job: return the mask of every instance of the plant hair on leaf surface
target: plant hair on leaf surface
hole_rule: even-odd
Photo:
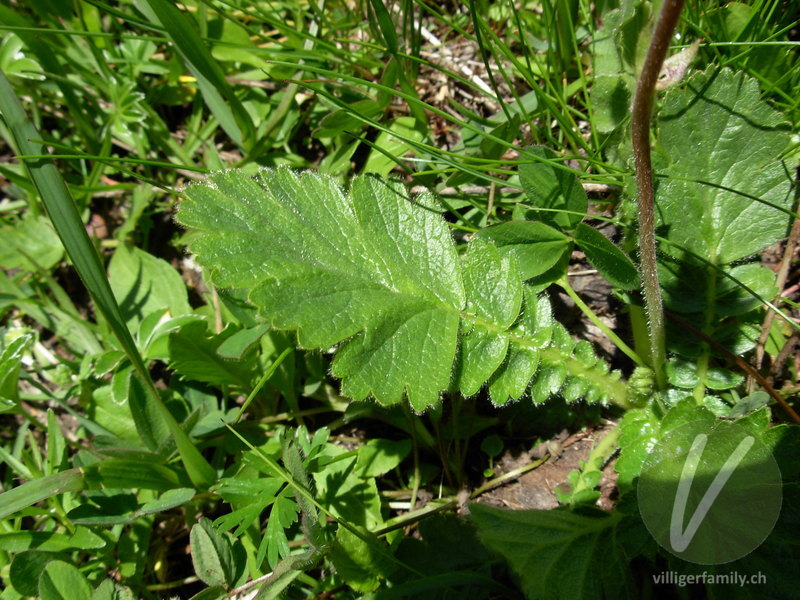
[[[411,201],[401,182],[369,176],[356,176],[346,194],[332,178],[312,172],[297,173],[287,168],[262,169],[253,177],[232,169],[211,175],[205,182],[188,185],[176,219],[185,226],[200,230],[190,246],[217,286],[247,290],[249,300],[275,328],[297,331],[299,345],[311,349],[326,349],[338,344],[330,372],[342,381],[342,394],[358,400],[371,396],[386,406],[407,399],[416,412],[441,403],[441,393],[453,387],[470,396],[487,383],[495,405],[521,397],[530,389],[537,403],[562,390],[569,402],[584,396],[588,401],[626,403],[627,388],[583,342],[577,345],[559,323],[554,323],[547,299],[538,295],[524,283],[514,257],[487,240],[473,240],[460,257],[434,197],[428,192]]]

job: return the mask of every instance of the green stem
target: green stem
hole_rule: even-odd
[[[411,493],[410,506],[412,510],[416,504],[419,490],[421,485],[421,475],[419,457],[419,449],[416,437],[416,423],[417,419],[411,413],[407,403],[403,403],[403,409],[409,424],[412,440],[413,456],[414,466],[411,487]],[[445,460],[443,457],[443,464],[445,464]]]
[[[290,347],[284,350],[273,362],[258,381],[239,410],[233,421],[234,425],[238,422],[250,404],[261,389],[272,376],[284,360],[293,349]],[[298,415],[298,411],[292,411],[293,415]]]
[[[631,304],[629,307],[629,318],[632,331],[632,336],[634,344],[634,348],[640,356],[643,355],[649,356],[649,335],[646,315],[643,307],[637,304]]]
[[[662,389],[665,383],[663,367],[666,357],[663,307],[657,270],[654,195],[650,142],[650,122],[654,100],[655,86],[685,0],[664,0],[651,40],[638,82],[633,104],[631,121],[633,150],[638,188],[640,273],[650,331],[650,362],[655,374],[657,386]]]
[[[556,282],[570,297],[589,320],[599,328],[619,349],[639,366],[646,366],[645,361],[631,348],[612,330],[604,323],[598,317],[585,303],[570,285],[565,276]]]

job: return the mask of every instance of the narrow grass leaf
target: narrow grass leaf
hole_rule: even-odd
[[[147,502],[141,506],[137,512],[140,514],[150,514],[165,511],[177,507],[190,501],[196,493],[194,489],[188,488],[177,488],[166,491],[158,499]]]
[[[13,410],[19,397],[18,383],[20,374],[23,355],[33,344],[33,336],[29,334],[24,334],[10,342],[0,355],[0,413],[10,410]]]
[[[155,460],[137,459],[108,459],[98,463],[84,467],[86,487],[90,489],[148,489],[166,491],[177,488],[185,487],[185,483],[176,471],[169,467],[159,463]]]
[[[3,519],[27,507],[52,496],[68,492],[78,492],[84,489],[84,476],[80,469],[71,469],[66,471],[32,480],[0,494],[0,519]]]
[[[16,553],[33,548],[39,550],[57,552],[80,549],[85,550],[102,548],[109,544],[107,540],[84,527],[77,527],[74,534],[69,534],[46,531],[15,531],[0,533],[0,551]]]
[[[380,31],[390,53],[394,55],[398,52],[398,41],[395,27],[390,14],[384,4],[381,0],[371,0],[371,5],[374,11]]]

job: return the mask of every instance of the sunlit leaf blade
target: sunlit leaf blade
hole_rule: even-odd
[[[462,347],[461,358],[456,372],[459,389],[467,396],[474,395],[501,365],[508,351],[509,339],[492,333],[490,324],[494,322],[504,328],[511,326],[519,313],[522,301],[522,286],[516,259],[513,254],[502,258],[496,246],[477,238],[469,247],[462,264],[464,282],[468,295],[468,311],[480,318],[485,319],[486,323],[465,323],[461,341]]]
[[[261,171],[255,178],[236,171],[221,172],[187,189],[177,217],[183,224],[200,230],[190,245],[216,285],[249,290],[249,300],[276,328],[296,330],[301,346],[326,350],[338,345],[331,372],[342,380],[342,394],[359,400],[371,396],[387,406],[407,399],[417,411],[438,403],[440,393],[450,387],[455,362],[457,385],[464,393],[473,394],[494,375],[514,384],[495,384],[491,399],[498,404],[524,394],[539,365],[565,364],[560,382],[546,389],[555,393],[571,376],[586,378],[596,400],[625,402],[625,387],[597,367],[594,356],[572,361],[574,344],[567,334],[563,341],[551,340],[552,320],[548,309],[533,309],[541,303],[532,292],[526,297],[527,309],[521,310],[523,288],[515,254],[496,247],[491,240],[476,239],[461,260],[435,202],[427,193],[411,200],[400,183],[366,175],[355,179],[346,194],[330,178],[307,172],[299,176],[283,168]],[[525,369],[514,368],[524,354]],[[548,317],[537,321],[536,312]],[[460,333],[463,342],[457,354]]]
[[[74,566],[61,560],[55,560],[48,563],[40,577],[38,590],[40,598],[44,600],[89,600],[92,595],[92,590],[83,574]]]
[[[529,221],[510,221],[480,230],[474,237],[492,241],[504,256],[510,254],[516,257],[521,276],[526,280],[542,274],[555,265],[564,254],[570,250],[571,244],[569,238],[557,230],[541,222]]]
[[[107,545],[108,541],[87,528],[78,526],[73,533],[59,533],[31,530],[12,531],[0,533],[0,550],[13,553],[25,551],[32,548],[40,551],[51,552],[61,552],[79,549],[86,550],[102,548]]]
[[[345,196],[333,180],[309,173],[298,177],[287,169],[261,172],[255,180],[238,172],[219,173],[209,179],[209,185],[189,187],[179,213],[180,222],[208,232],[191,245],[218,285],[253,289],[249,298],[277,328],[298,330],[300,345],[309,348],[326,348],[350,338],[342,344],[332,370],[343,379],[344,392],[357,399],[371,394],[385,404],[398,403],[406,390],[411,403],[420,410],[438,401],[438,391],[448,386],[456,346],[458,311],[465,303],[455,250],[446,225],[429,198],[420,198],[417,204],[409,203],[400,185],[366,177],[354,180],[351,193]]]
[[[509,330],[509,337],[512,342],[505,362],[494,374],[489,383],[490,396],[495,404],[503,404],[510,399],[517,399],[525,393],[532,378],[538,371],[544,350],[552,344],[553,321],[549,302],[545,296],[538,297],[528,289],[525,290],[522,312],[514,325]],[[534,401],[543,401],[549,397],[549,393],[543,396],[533,397]],[[552,353],[549,357],[545,356],[545,364],[553,359]],[[557,392],[559,388],[554,388],[553,393]]]
[[[785,235],[789,216],[764,201],[789,210],[793,202],[791,173],[777,158],[787,148],[790,135],[780,127],[782,116],[760,100],[757,81],[727,69],[695,74],[683,86],[667,94],[659,118],[660,141],[657,149],[666,165],[657,186],[657,214],[667,227],[665,233],[668,239],[717,264],[725,264],[757,252]],[[680,257],[680,250],[665,244],[663,249]]]
[[[594,78],[590,93],[593,127],[603,133],[609,133],[621,125],[630,115],[631,96],[635,87],[636,75],[640,71],[651,33],[652,26],[651,7],[646,3],[619,3],[619,7],[606,11],[602,18],[602,27],[596,31],[591,40]]]
[[[187,298],[187,292],[179,273],[165,261],[133,246],[122,245],[116,249],[108,267],[109,282],[116,297],[120,299],[120,310],[133,332],[145,317],[158,310],[168,309],[170,318],[188,314],[191,310]]]
[[[380,584],[380,579],[391,573],[397,567],[386,559],[386,549],[380,547],[385,543],[372,533],[365,533],[361,538],[345,528],[340,526],[337,531],[336,539],[332,546],[331,559],[338,573],[352,588],[361,592],[374,591]]]
[[[185,486],[185,477],[174,468],[161,464],[152,458],[144,459],[121,459],[108,459],[84,467],[84,477],[87,488],[92,489],[117,488],[122,489],[134,488],[164,491]]]
[[[394,23],[392,21],[391,16],[384,4],[378,0],[371,0],[371,5],[376,15],[376,19],[385,42],[390,53],[396,54],[398,50],[398,41]]]
[[[199,485],[212,481],[217,475],[175,420],[161,400],[123,318],[106,276],[98,255],[86,231],[70,194],[60,174],[51,160],[37,159],[25,163],[50,218],[75,268],[129,359],[145,382],[149,384],[150,398],[154,408],[173,436],[187,471],[193,482]],[[38,156],[46,154],[45,147],[34,141],[42,138],[28,119],[14,91],[4,74],[0,70],[0,112],[11,132],[20,154]]]
[[[655,443],[669,430],[692,421],[705,420],[714,420],[714,415],[704,407],[698,405],[692,400],[683,400],[669,410],[666,417],[660,419],[652,408],[638,408],[627,412],[621,422],[621,445],[623,449],[615,465],[615,469],[619,475],[618,484],[623,493],[631,489]]]
[[[228,586],[233,582],[233,555],[229,541],[226,536],[215,529],[207,518],[203,518],[192,527],[190,535],[191,555],[195,571],[202,581],[211,586],[217,585]]]
[[[33,344],[34,339],[32,334],[24,334],[10,341],[0,354],[0,412],[13,409],[19,398],[19,381],[23,356]]]
[[[23,268],[32,270],[51,269],[63,258],[63,248],[60,241],[45,217],[34,217],[30,216],[17,222],[0,228],[0,236],[4,240],[0,250],[0,266],[6,269]]]
[[[230,328],[218,334],[209,336],[207,323],[200,321],[194,321],[169,334],[170,368],[190,380],[211,383],[215,385],[233,385],[246,389],[255,371],[255,360],[237,360],[221,356],[218,351],[222,343],[236,333],[236,328]]]

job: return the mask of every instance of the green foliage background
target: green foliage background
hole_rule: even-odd
[[[760,252],[787,235],[796,210],[799,79],[796,10],[779,0],[686,4],[673,51],[704,39],[687,79],[660,95],[653,129],[663,290],[666,308],[714,342],[704,343],[675,325],[668,333],[668,388],[656,396],[636,333],[641,320],[628,122],[632,94],[658,1],[425,3],[421,1],[243,2],[236,0],[31,2],[0,3],[0,541],[0,598],[223,598],[258,586],[258,597],[616,598],[652,592],[652,573],[668,567],[689,574],[696,568],[660,553],[638,519],[633,488],[652,437],[693,415],[744,421],[774,453],[784,475],[784,512],[770,540],[736,569],[768,572],[767,587],[698,589],[703,596],[789,597],[796,588],[798,436],[773,398],[746,385],[741,369],[713,343],[749,359],[756,347],[775,363],[795,338],[797,305],[780,297],[773,271],[761,265]],[[485,490],[506,480],[493,472],[505,451],[526,452],[562,429],[592,428],[602,418],[620,424],[560,489],[556,511],[500,511],[479,502]],[[633,331],[609,329],[576,292],[567,270],[576,249],[613,289],[619,324],[630,317]],[[614,361],[562,324],[552,301],[561,289],[611,342]],[[616,450],[617,504],[611,513],[594,509],[603,468]],[[791,404],[797,375],[790,360],[778,376]],[[776,317],[760,342],[765,315],[772,308],[790,318]],[[609,221],[620,234],[612,241],[596,227]]]

